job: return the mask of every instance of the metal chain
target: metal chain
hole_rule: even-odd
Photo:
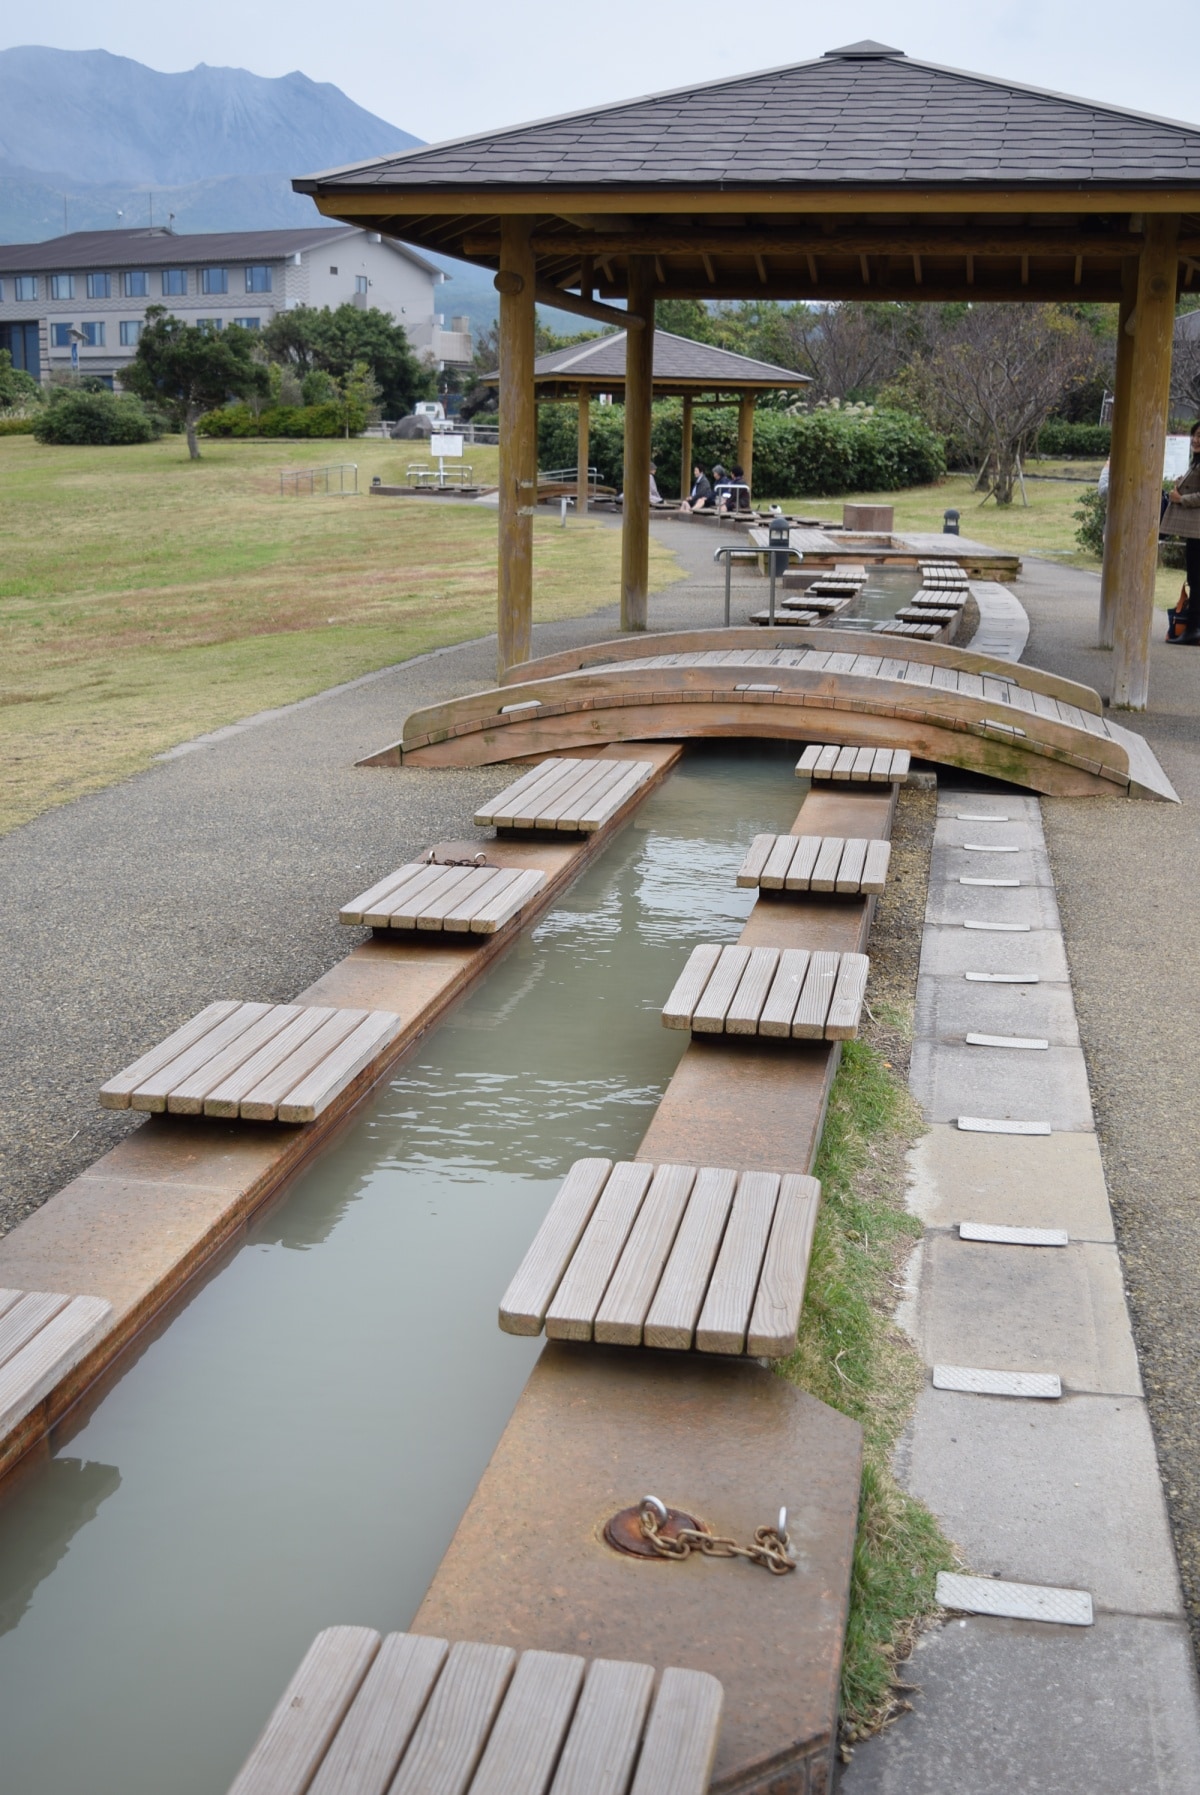
[[[781,1508],[777,1526],[761,1526],[755,1530],[753,1545],[744,1546],[727,1537],[709,1534],[693,1528],[680,1528],[673,1539],[666,1538],[659,1532],[669,1512],[657,1497],[647,1496],[642,1499],[639,1518],[643,1534],[659,1555],[680,1560],[687,1559],[694,1551],[713,1558],[744,1558],[767,1569],[774,1575],[783,1575],[795,1570],[795,1562],[790,1552],[790,1540],[786,1528],[788,1510]]]
[[[452,859],[438,859],[434,850],[430,849],[426,857],[426,864],[448,867],[483,867],[487,865],[486,853],[481,852],[470,858]]]

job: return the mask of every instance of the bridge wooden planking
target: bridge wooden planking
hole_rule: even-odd
[[[602,1162],[588,1161],[574,1165],[501,1301],[499,1321],[503,1331],[530,1335],[544,1326],[549,1337],[601,1344],[741,1354],[752,1331],[756,1356],[782,1357],[794,1349],[808,1268],[819,1185],[809,1176],[680,1164],[622,1163],[603,1171]],[[582,1209],[592,1206],[580,1232]],[[776,1205],[782,1190],[788,1202]]]

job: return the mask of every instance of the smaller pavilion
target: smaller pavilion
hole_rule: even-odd
[[[688,495],[692,462],[693,409],[697,405],[738,405],[737,462],[742,468],[747,485],[752,484],[755,407],[760,394],[785,390],[799,391],[812,383],[810,376],[658,329],[652,332],[652,397],[679,397],[682,401],[681,465],[681,498]],[[577,504],[582,511],[587,505],[589,457],[589,418],[592,395],[605,394],[624,402],[628,332],[621,331],[545,354],[534,361],[533,378],[537,401],[569,401],[578,405]],[[485,384],[500,385],[499,369],[482,377]]]

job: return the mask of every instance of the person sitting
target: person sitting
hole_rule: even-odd
[[[680,508],[683,513],[699,512],[713,507],[713,486],[705,474],[701,465],[697,463],[693,469],[693,483],[687,500],[683,502]]]
[[[750,496],[743,469],[740,465],[735,464],[724,481],[716,490],[716,497],[720,510],[727,513],[750,510]]]
[[[657,467],[655,463],[651,462],[650,467],[649,490],[649,502],[652,507],[659,507],[663,505],[664,501],[657,487],[656,478]]]

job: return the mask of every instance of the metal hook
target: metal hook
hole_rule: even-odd
[[[654,1516],[660,1526],[665,1524],[668,1519],[668,1511],[666,1506],[660,1499],[653,1495],[647,1495],[642,1498],[640,1506],[643,1511],[648,1509]]]
[[[782,1506],[779,1511],[778,1521],[776,1530],[778,1535],[781,1539],[786,1539],[787,1535],[787,1530],[788,1510],[786,1506]]]

